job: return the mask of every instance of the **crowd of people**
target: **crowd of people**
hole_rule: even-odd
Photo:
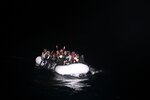
[[[41,55],[42,61],[40,62],[45,64],[44,65],[50,64],[53,65],[53,64],[60,65],[66,65],[74,63],[85,63],[84,61],[84,57],[82,54],[81,56],[77,53],[73,51],[70,51],[66,50],[65,45],[63,48],[59,49],[58,48],[57,44],[56,46],[56,50],[52,50],[52,51],[45,49],[43,51]]]

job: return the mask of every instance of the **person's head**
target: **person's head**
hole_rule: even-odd
[[[60,54],[58,50],[56,52],[57,55]]]
[[[70,55],[70,53],[71,52],[67,51],[67,55]]]
[[[75,55],[75,52],[73,51],[70,53],[73,55]]]
[[[64,55],[67,55],[67,51],[64,51]]]
[[[63,49],[60,49],[60,53],[63,53]]]
[[[84,55],[82,53],[81,57],[84,58]]]
[[[47,51],[47,49],[44,49],[44,53],[48,52]]]
[[[56,49],[58,49],[58,46],[56,44]]]

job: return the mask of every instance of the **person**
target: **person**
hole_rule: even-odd
[[[45,63],[46,53],[47,53],[47,49],[44,49],[41,55],[41,61],[40,65],[43,63]]]
[[[46,54],[46,59],[48,63],[50,63],[51,55],[50,51],[47,51]]]
[[[54,63],[56,62],[56,55],[57,54],[53,53],[51,59],[53,64]]]
[[[54,49],[52,51],[56,53],[56,51],[60,50],[58,49],[58,45],[56,45]]]
[[[75,54],[74,59],[74,63],[78,63],[79,61],[79,55],[77,54]]]
[[[57,51],[53,50],[51,52],[46,49],[44,49],[41,56],[42,60],[41,63],[45,63],[44,64],[46,67],[48,63],[48,66],[52,66],[52,64],[63,65],[67,65],[73,63],[85,63],[84,58],[84,56],[83,55],[79,56],[79,54],[74,51],[70,52],[71,51],[66,51],[66,47],[65,46],[61,49],[58,49],[58,47],[56,44],[56,50]]]
[[[63,65],[64,60],[64,56],[63,51],[64,53],[63,49],[60,49],[59,52],[59,54],[57,58],[59,58],[57,60],[59,65]]]
[[[67,51],[64,51],[63,56],[63,61],[64,63],[62,64],[66,65],[67,63]]]
[[[72,62],[72,57],[69,51],[68,50],[66,58],[66,62],[64,63],[68,64],[71,64]]]
[[[51,55],[50,56],[50,51],[46,51],[45,55],[44,62],[43,62],[45,66],[43,67],[47,67],[50,63],[50,59]]]
[[[74,56],[74,52],[73,51],[70,53],[71,57],[71,61],[73,64]]]
[[[73,50],[71,54],[72,58],[72,63],[75,63],[77,60],[77,56],[75,52]]]
[[[56,64],[56,55],[57,54],[53,53],[51,59],[51,67],[54,68]]]
[[[82,54],[79,58],[79,63],[85,63],[84,59],[84,55]]]
[[[45,57],[47,50],[48,49],[44,49],[42,53],[42,57],[45,58]]]
[[[63,58],[63,51],[64,53],[63,49],[60,49],[59,53],[60,52],[59,58]]]

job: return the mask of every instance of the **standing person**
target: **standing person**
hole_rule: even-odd
[[[41,55],[41,61],[40,65],[43,63],[45,63],[46,55],[47,49],[44,49]]]
[[[46,67],[48,67],[50,63],[51,55],[50,56],[50,51],[47,51],[45,57],[45,62],[44,60],[45,66]]]
[[[46,55],[47,49],[44,49],[41,56],[42,56],[43,60],[44,59]]]
[[[47,51],[46,59],[48,62],[49,63],[50,63],[51,55],[50,51]]]

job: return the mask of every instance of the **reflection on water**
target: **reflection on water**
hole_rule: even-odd
[[[36,76],[33,81],[34,86],[36,86],[48,89],[51,88],[55,89],[62,88],[66,88],[65,90],[67,90],[67,88],[72,90],[75,92],[76,91],[83,91],[90,87],[91,87],[91,85],[89,81],[90,81],[90,78],[89,77],[81,78],[77,78],[70,76],[63,76],[58,74],[54,72],[49,71],[47,72],[48,71],[45,72],[41,71],[43,72],[39,72],[34,76]],[[91,71],[95,74],[92,74],[92,76],[97,73],[101,72],[101,69],[100,71],[96,70]]]
[[[56,80],[60,82],[59,83],[55,85],[58,86],[64,86],[68,87],[77,91],[82,91],[84,87],[89,87],[91,86],[87,83],[88,79],[89,78],[83,79],[79,79],[73,78],[75,79],[70,79],[63,77],[55,77]]]
[[[85,89],[83,88],[91,87],[91,86],[89,83],[88,85],[89,79],[88,77],[80,79],[80,78],[71,77],[67,76],[63,76],[56,74],[54,78],[54,80],[57,80],[58,81],[57,85],[56,83],[55,86],[63,86],[68,87],[77,91],[81,91]],[[95,70],[93,67],[91,71],[93,76],[95,74],[96,74],[100,72],[102,72],[102,70]]]

